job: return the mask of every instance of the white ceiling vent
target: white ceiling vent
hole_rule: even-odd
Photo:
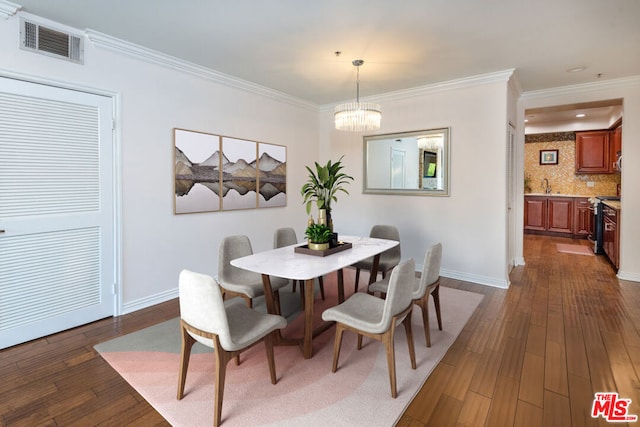
[[[50,28],[28,20],[22,19],[20,27],[20,46],[22,49],[70,61],[76,63],[83,64],[83,39],[76,35]]]

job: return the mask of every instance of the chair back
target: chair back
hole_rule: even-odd
[[[397,241],[400,242],[400,236],[397,227],[390,225],[374,225],[370,232],[370,237]],[[395,265],[399,263],[401,259],[401,250],[400,245],[398,245],[384,252],[380,256],[380,261],[391,265]]]
[[[428,286],[436,282],[440,276],[440,272],[442,256],[442,243],[438,243],[430,247],[429,247],[425,255],[422,273],[420,279],[416,281],[416,285],[413,297],[414,299],[421,298],[427,290]]]
[[[284,228],[280,228],[275,231],[274,235],[274,239],[273,248],[281,248],[281,247],[293,245],[298,243],[296,234],[294,229],[290,227],[286,227]]]
[[[261,283],[261,275],[257,273],[242,269],[231,265],[231,261],[235,259],[253,254],[252,248],[249,238],[243,234],[225,237],[220,244],[218,255],[218,279],[223,285],[226,283],[236,284],[257,283]]]
[[[190,325],[200,330],[218,335],[223,348],[232,348],[232,342],[229,330],[229,325],[220,287],[218,283],[210,276],[183,269],[179,276],[179,295],[180,317]],[[212,340],[197,335],[190,334],[197,340],[205,345],[213,347]]]
[[[412,304],[412,295],[415,276],[415,261],[411,258],[395,266],[391,273],[381,321],[382,326],[386,329],[390,327],[393,316],[402,312]]]

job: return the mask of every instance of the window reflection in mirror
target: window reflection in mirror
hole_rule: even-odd
[[[443,128],[420,131],[415,131],[381,135],[364,136],[364,193],[423,195],[432,195],[445,196],[449,195],[449,170],[450,166],[449,151],[449,128]]]

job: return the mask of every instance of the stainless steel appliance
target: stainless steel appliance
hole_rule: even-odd
[[[592,202],[594,213],[594,236],[589,236],[594,243],[594,253],[599,254],[604,254],[605,252],[603,248],[604,232],[604,218],[602,201],[609,200],[620,200],[620,196],[597,196],[589,200]]]

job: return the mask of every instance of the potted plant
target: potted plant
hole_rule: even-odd
[[[329,243],[332,237],[332,232],[328,226],[320,224],[310,224],[305,231],[305,235],[308,240],[308,245],[309,249],[318,250],[325,250],[329,248]]]
[[[307,216],[311,211],[311,207],[315,201],[318,208],[326,210],[327,225],[332,229],[331,214],[331,205],[332,201],[337,202],[337,192],[342,192],[349,194],[344,185],[349,183],[354,178],[340,171],[345,167],[341,163],[343,156],[339,160],[333,163],[329,160],[326,165],[321,165],[315,161],[315,172],[310,167],[305,166],[309,174],[307,182],[302,186],[301,191],[303,198],[303,204],[306,204],[306,208]]]
[[[524,178],[524,192],[526,193],[530,193],[531,191],[531,177],[528,175],[527,174]]]

